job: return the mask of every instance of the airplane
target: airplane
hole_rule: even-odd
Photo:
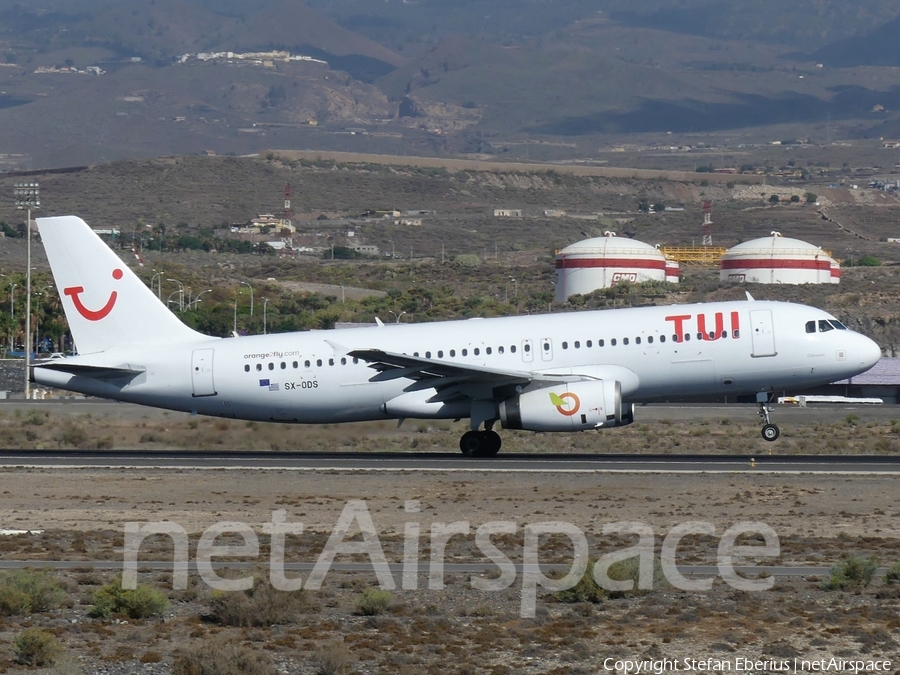
[[[747,300],[409,324],[384,324],[368,327],[222,338],[207,336],[185,326],[79,217],[65,216],[36,219],[78,355],[35,363],[30,376],[34,383],[105,398],[202,415],[288,423],[327,423],[395,419],[470,419],[469,430],[460,438],[460,449],[466,456],[487,457],[498,454],[502,440],[493,427],[549,432],[573,432],[622,426],[633,423],[635,404],[700,396],[756,398],[765,441],[776,441],[781,431],[769,418],[771,394],[821,385],[864,372],[881,358],[880,346],[819,309],[790,303]]]

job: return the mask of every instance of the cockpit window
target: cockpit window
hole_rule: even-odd
[[[829,323],[837,329],[842,330],[848,330],[845,325],[844,325],[839,321],[835,320],[831,319],[833,320],[829,320]]]
[[[819,332],[825,332],[833,330],[834,328],[829,321],[825,320],[819,320],[818,322]]]
[[[815,333],[816,331],[816,322],[814,321],[810,321],[806,322],[805,327],[806,333]]]

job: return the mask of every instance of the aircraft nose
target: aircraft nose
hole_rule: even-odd
[[[872,340],[860,334],[859,339],[860,344],[857,350],[857,356],[861,367],[870,368],[878,362],[882,356],[882,351],[878,344]]]

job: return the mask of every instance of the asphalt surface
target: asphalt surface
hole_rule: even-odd
[[[333,453],[225,451],[7,450],[0,450],[0,467],[48,468],[194,469],[319,470],[382,471],[414,472],[420,471],[536,472],[547,473],[558,472],[745,473],[900,474],[900,457],[811,455],[777,456],[673,455],[623,455],[503,454],[487,459],[475,459],[447,453]]]

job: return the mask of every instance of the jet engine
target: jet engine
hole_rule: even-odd
[[[622,403],[621,384],[616,380],[593,380],[568,383],[525,391],[500,403],[499,409],[502,428],[538,431],[570,431],[627,425],[633,422],[633,405]]]

